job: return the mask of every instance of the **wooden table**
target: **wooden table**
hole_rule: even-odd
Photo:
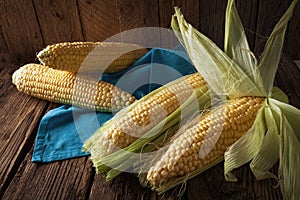
[[[45,113],[59,105],[31,97],[17,91],[11,82],[11,75],[19,66],[6,65],[0,69],[0,157],[1,161],[0,166],[0,198],[7,199],[124,199],[176,199],[181,188],[176,188],[168,192],[164,196],[159,196],[149,189],[141,187],[135,174],[122,174],[114,180],[107,183],[101,175],[96,175],[91,162],[88,157],[84,157],[45,164],[37,164],[31,162],[31,158],[36,135],[39,122]],[[188,181],[182,199],[265,199],[282,199],[279,187],[274,190],[272,180],[256,181],[247,164],[234,172],[239,179],[237,183],[229,183],[224,180],[223,169],[223,163],[221,163],[202,174]],[[300,67],[287,57],[283,56],[276,78],[275,84],[281,88],[289,97],[291,104],[300,108]],[[272,170],[276,173],[276,165]]]

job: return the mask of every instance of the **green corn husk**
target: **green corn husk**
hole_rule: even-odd
[[[107,155],[101,153],[106,150],[97,144],[97,141],[101,136],[110,126],[113,122],[113,120],[118,120],[124,116],[129,111],[142,102],[145,101],[152,96],[162,90],[170,84],[176,83],[182,80],[182,77],[170,83],[155,90],[141,99],[132,104],[115,115],[113,119],[110,120],[101,127],[84,143],[83,150],[86,151],[91,151],[91,158],[97,173],[107,173],[107,180],[111,180],[121,172],[135,170],[135,172],[139,172],[142,161],[140,157],[140,151],[144,150],[144,146],[152,142],[157,143],[162,139],[172,135],[175,131],[177,126],[187,117],[196,111],[201,110],[210,104],[210,97],[207,92],[207,86],[202,86],[193,90],[193,94],[172,113],[166,118],[142,135],[144,137],[139,138],[130,145],[129,146],[110,153]],[[146,160],[152,160],[152,158],[147,157]],[[149,148],[147,145],[145,149]],[[134,170],[132,165],[134,165]]]
[[[160,123],[151,130],[145,134],[146,138],[140,138],[133,143],[129,146],[102,159],[102,163],[97,163],[96,171],[101,172],[109,171],[106,175],[106,180],[111,180],[122,172],[126,171],[130,172],[143,173],[149,170],[149,162],[155,161],[155,157],[159,156],[164,149],[157,149],[164,145],[172,137],[173,137],[178,128],[182,125],[177,122],[182,122],[183,124],[195,115],[195,108],[199,105],[204,108],[202,112],[205,112],[205,106],[207,106],[210,98],[207,98],[207,91],[204,93],[199,91],[195,91],[196,97],[192,96],[185,102],[175,111],[163,121],[161,123],[166,124],[165,128],[161,134],[156,128],[160,127]],[[103,164],[108,162],[110,166],[114,166],[108,171],[107,166]],[[186,109],[184,113],[180,113],[182,109]],[[154,134],[154,138],[150,136]],[[157,152],[153,152],[154,150],[158,150]]]
[[[260,134],[264,137],[252,142],[259,144],[259,150],[245,162],[240,164],[236,164],[232,163],[233,160],[237,160],[244,155],[232,155],[241,150],[239,148],[240,142],[235,143],[225,154],[225,177],[228,181],[237,179],[231,176],[227,176],[231,170],[240,166],[251,160],[250,167],[256,178],[259,180],[267,178],[273,178],[279,181],[283,195],[285,199],[296,199],[300,198],[300,193],[295,186],[300,184],[300,180],[296,178],[300,171],[298,167],[300,163],[299,155],[300,151],[300,141],[298,125],[300,121],[300,111],[297,109],[287,104],[287,97],[276,90],[274,91],[273,83],[279,62],[280,55],[284,40],[284,36],[288,21],[291,17],[297,1],[293,1],[287,11],[276,25],[267,42],[263,53],[258,63],[257,67],[259,70],[262,82],[267,94],[266,104],[263,108],[265,115],[263,119],[254,124],[254,126],[263,126],[262,124],[266,125],[265,131],[253,133],[257,135]],[[279,178],[268,171],[270,170],[279,159]],[[286,140],[289,140],[292,145],[287,145]],[[245,141],[250,143],[249,139]],[[236,151],[232,150],[236,147]],[[286,154],[287,151],[291,154]]]
[[[224,166],[224,174],[227,181],[235,181],[238,179],[230,172],[234,169],[246,163],[250,162],[250,168],[258,180],[269,178],[273,178],[279,181],[283,195],[285,199],[300,199],[300,193],[297,188],[300,184],[300,179],[296,178],[300,171],[300,159],[299,155],[300,151],[300,110],[297,109],[287,104],[287,96],[277,88],[273,86],[276,73],[284,40],[284,36],[288,21],[291,17],[296,4],[298,0],[294,0],[286,12],[275,27],[268,40],[261,58],[257,60],[249,48],[242,24],[237,12],[234,0],[229,0],[226,11],[226,15],[224,52],[218,48],[215,44],[185,21],[179,9],[175,7],[175,14],[172,19],[172,27],[179,39],[186,49],[193,63],[197,69],[202,75],[206,81],[210,92],[219,95],[224,95],[232,99],[245,96],[256,96],[265,97],[264,104],[260,109],[253,125],[244,135],[227,150],[224,156],[225,161]],[[187,176],[175,178],[152,189],[162,193],[171,188],[206,170],[222,160],[222,158],[193,172]],[[279,159],[279,178],[269,171]],[[147,182],[143,173],[140,177],[143,183]]]
[[[207,88],[203,88],[195,91],[195,97],[193,95],[169,116],[143,135],[143,138],[139,138],[131,144],[131,145],[113,153],[96,160],[94,159],[93,163],[97,173],[101,173],[106,172],[112,168],[120,172],[127,171],[133,171],[132,166],[135,165],[135,171],[137,172],[141,171],[140,163],[144,162],[141,158],[140,152],[146,144],[156,139],[162,135],[166,132],[171,135],[175,132],[175,129],[169,130],[171,127],[178,126],[178,122],[183,121],[187,118],[194,113],[195,109],[199,106],[203,108],[209,104],[209,99],[210,99],[207,95]],[[107,179],[110,180],[116,176],[107,176]],[[143,159],[146,160],[151,160],[154,158],[149,157]],[[184,113],[180,112],[184,109]],[[155,142],[156,144],[161,138]],[[164,123],[164,128],[161,128]]]
[[[123,109],[118,112],[112,119],[108,121],[101,127],[89,138],[85,141],[83,147],[83,151],[87,152],[88,151],[92,148],[93,145],[95,145],[95,141],[96,141],[101,137],[101,133],[105,132],[110,126],[113,122],[113,121],[117,121],[124,117],[127,113],[139,104],[147,100],[152,96],[156,94],[169,86],[169,85],[178,83],[184,79],[184,77],[181,77],[169,83],[164,86],[160,87],[148,94],[142,98],[136,101],[130,105]],[[207,90],[206,85],[205,87],[199,88],[198,88],[201,92],[202,90],[204,95]]]

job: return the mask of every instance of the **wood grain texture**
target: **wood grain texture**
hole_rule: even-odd
[[[136,43],[146,47],[160,47],[160,32],[155,28],[159,26],[158,3],[157,1],[150,1],[128,0],[117,0],[118,14],[119,16],[120,30],[123,34],[120,34],[121,40],[124,42],[132,43]],[[146,28],[143,29],[143,27],[148,27],[148,29]]]
[[[115,0],[109,1],[111,0],[98,0],[100,1],[92,0],[78,0],[78,5],[81,23],[83,30],[84,37],[86,41],[102,41],[120,32],[119,18],[118,13],[117,1]]]
[[[202,0],[204,1],[200,1],[200,18],[199,16],[200,22],[200,31],[208,37],[214,42],[221,48],[223,49],[224,38],[225,20],[225,13],[227,1],[225,0],[212,0],[210,1],[206,0]]]
[[[160,27],[169,28],[171,27],[171,17],[174,13],[174,7],[176,6],[181,9],[181,11],[183,14],[186,20],[196,28],[199,29],[199,2],[201,1],[195,1],[175,0],[167,1],[163,0],[159,0],[159,11]]]
[[[225,200],[246,199],[251,200],[262,199],[273,200],[278,199],[282,199],[281,193],[279,188],[274,189],[273,187],[275,184],[270,179],[259,181],[257,181],[251,172],[248,165],[243,166],[233,172],[239,180],[236,182],[227,182],[224,177],[224,163],[222,162],[205,172],[190,180],[188,183],[187,189],[188,199],[195,199],[198,195],[199,199],[211,200],[220,200],[227,199]],[[276,173],[276,172],[273,168],[273,172]]]
[[[24,157],[29,148],[32,146],[39,121],[42,116],[44,109],[48,102],[38,100],[17,91],[17,89],[11,84],[11,76],[16,67],[9,66],[2,70],[0,76],[0,108],[1,106],[0,115],[0,122],[1,126],[0,133],[0,157],[1,161],[0,170],[0,198]]]
[[[89,193],[89,186],[93,174],[91,162],[85,157],[64,161],[55,162],[47,164],[37,164],[31,162],[31,153],[29,153],[23,162],[3,197],[3,199],[37,199],[35,200],[44,199],[86,199],[86,197]]]
[[[300,53],[299,49],[300,43],[300,6],[299,1],[298,4],[296,6],[294,14],[289,23],[287,30],[284,47],[284,51],[290,55],[292,59],[300,59]]]
[[[237,0],[236,3],[238,12],[244,27],[245,31],[248,41],[249,45],[251,50],[253,50],[255,45],[255,35],[256,25],[257,15],[258,9],[257,11],[258,5],[258,0]]]
[[[0,63],[3,67],[7,60],[18,65],[28,62],[36,61],[35,54],[47,44],[56,42],[67,41],[84,40],[95,41],[104,40],[116,34],[128,29],[146,26],[160,27],[169,27],[170,21],[170,6],[177,5],[181,7],[189,22],[209,36],[222,48],[223,42],[224,21],[226,2],[225,0],[219,1],[214,0],[188,1],[178,0],[166,1],[160,0],[156,1],[118,0],[111,1],[105,0],[70,0],[72,1],[26,0],[21,2],[14,0],[4,0],[0,2],[0,27],[1,31],[0,38],[1,51],[7,49],[6,53],[0,52]],[[286,1],[282,0],[278,1],[262,0],[237,0],[237,5],[249,39],[251,48],[253,45],[253,41],[255,36],[255,51],[262,50],[267,37],[275,24],[288,6],[291,0]],[[286,41],[284,47],[284,51],[293,57],[293,59],[300,59],[298,48],[300,40],[300,7],[298,3],[295,10],[294,16],[291,20],[288,27]],[[161,37],[159,33],[152,38]],[[169,36],[163,36],[164,39]]]
[[[199,1],[191,1],[177,0],[167,1],[163,0],[159,0],[159,26],[163,28],[170,29],[171,29],[171,18],[174,13],[174,8],[175,6],[179,8],[183,14],[186,20],[191,24],[197,29],[199,29]],[[165,30],[161,30],[160,32],[161,42],[161,47],[171,49],[176,47],[179,43],[179,42],[175,35],[170,31]]]
[[[300,69],[290,57],[283,55],[280,62],[276,76],[275,82],[274,84],[279,87],[279,88],[285,92],[289,99],[289,103],[294,106],[300,109],[300,81],[299,83],[300,77]]]
[[[144,195],[145,191],[143,189],[139,184],[137,178],[132,174],[123,174],[118,177],[110,182],[106,182],[105,178],[101,175],[95,175],[95,178],[92,187],[89,199],[95,200],[100,198],[104,200],[117,199],[141,199]]]
[[[103,41],[123,42],[140,44],[147,47],[151,46],[159,46],[160,38],[159,31],[152,29],[143,29],[143,27],[159,27],[158,5],[156,1],[142,1],[132,0],[128,1],[120,0],[109,1],[105,0],[99,1],[87,1],[79,0],[78,6],[83,27],[83,32],[86,40],[99,41]]]
[[[140,184],[136,174],[123,173],[111,181],[107,183],[105,179],[101,174],[95,176],[90,195],[89,199],[94,200],[101,198],[101,200],[112,200],[110,199],[119,200],[125,199],[132,200],[138,199],[147,200],[166,200],[166,199],[170,200],[177,199],[180,197],[183,199],[187,198],[183,195],[180,195],[180,190],[179,192],[178,187],[169,191],[162,195],[159,195],[148,188],[143,188]]]
[[[72,41],[82,41],[84,40],[82,32],[80,20],[77,5],[76,0],[63,1],[55,0],[33,0],[40,27],[41,31],[44,41],[45,45],[51,44],[59,42]]]
[[[0,70],[4,68],[4,66],[8,66],[10,64],[11,60],[8,48],[5,40],[3,34],[2,29],[0,24]]]
[[[134,28],[145,27],[158,27],[159,25],[158,10],[158,5],[157,1],[149,1],[129,0],[117,0],[117,4],[119,12],[119,18],[121,31],[123,31]]]
[[[7,48],[9,54],[8,56],[6,52],[4,55],[4,59],[9,57],[10,61],[16,64],[19,64],[35,60],[35,53],[43,47],[43,42],[33,5],[31,0],[27,0],[15,2],[10,0],[2,0],[0,3],[0,12],[1,32],[0,41],[2,36],[5,41],[0,43],[4,45],[1,49]]]
[[[259,1],[258,13],[256,31],[255,48],[255,52],[262,52],[264,48],[266,42],[274,27],[286,10],[292,1],[291,0],[281,1],[272,1],[272,4],[268,1],[264,0],[265,1]]]

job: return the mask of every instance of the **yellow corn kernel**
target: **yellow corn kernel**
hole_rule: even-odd
[[[173,178],[180,177],[187,175],[193,171],[199,169],[223,156],[227,148],[240,138],[246,131],[250,129],[256,117],[257,112],[263,104],[264,98],[258,97],[242,97],[233,100],[201,117],[196,118],[197,123],[191,124],[190,128],[184,131],[175,139],[171,143],[167,150],[149,170],[147,176],[147,180],[154,186],[158,186]],[[161,163],[165,163],[162,166]]]
[[[135,101],[135,98],[128,93],[117,88],[112,84],[87,77],[76,76],[76,73],[66,71],[56,70],[43,65],[35,64],[27,64],[14,72],[12,79],[18,90],[32,96],[54,102],[77,106],[82,108],[95,110],[103,112],[109,112],[122,109]]]
[[[142,101],[133,108],[126,113],[121,119],[115,120],[112,119],[112,123],[109,127],[95,143],[94,147],[90,149],[91,153],[96,152],[99,145],[102,146],[105,151],[102,156],[106,155],[114,151],[118,147],[123,148],[128,146],[134,141],[167,117],[177,109],[185,101],[193,94],[193,90],[201,87],[206,85],[205,81],[199,73],[195,73],[190,75],[185,76],[179,81],[170,84],[158,92],[154,94],[144,101]]]
[[[66,42],[64,43],[60,43],[49,45],[43,50],[39,52],[37,56],[39,60],[42,64],[55,69],[65,70],[73,72],[79,71],[79,69],[83,72],[104,71],[107,73],[112,73],[120,71],[128,67],[134,63],[145,54],[149,51],[148,50],[138,45],[134,44],[121,43],[109,42]]]

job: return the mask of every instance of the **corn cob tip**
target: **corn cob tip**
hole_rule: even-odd
[[[38,51],[37,57],[40,62],[44,65],[48,62],[50,58],[50,54],[48,52],[47,48],[44,49],[39,52]]]
[[[19,73],[17,69],[13,74],[12,77],[12,83],[15,85],[17,85],[18,81]]]
[[[19,90],[19,85],[21,84],[20,82],[20,78],[22,77],[24,73],[22,73],[23,71],[22,69],[27,66],[25,65],[22,67],[21,67],[15,71],[12,75],[12,82]]]

